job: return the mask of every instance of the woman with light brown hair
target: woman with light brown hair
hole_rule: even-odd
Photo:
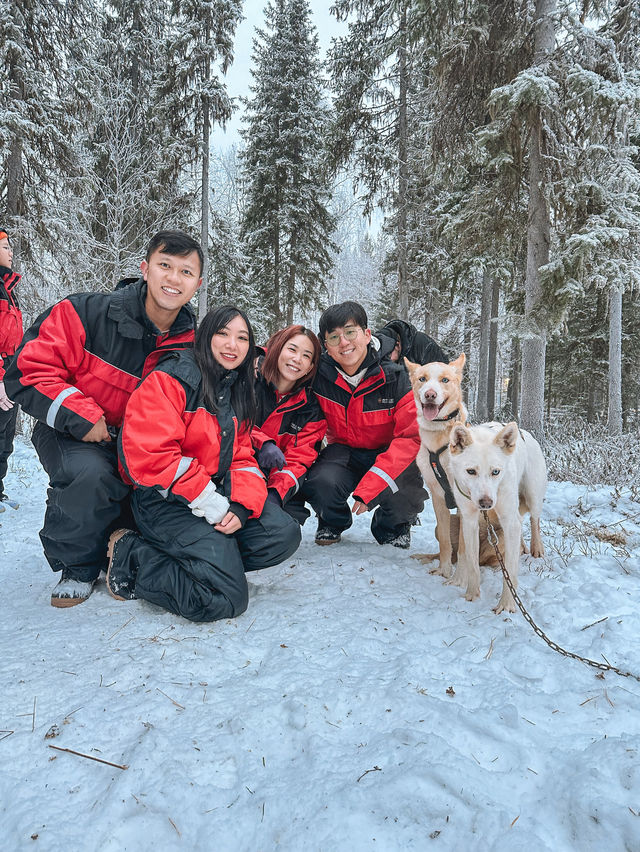
[[[281,506],[302,525],[309,514],[298,494],[299,488],[316,457],[326,430],[326,421],[310,386],[315,375],[321,352],[320,342],[314,332],[296,323],[275,333],[266,344],[266,354],[259,367],[256,383],[257,415],[252,433],[252,441],[258,462],[267,479],[268,491],[267,500]]]

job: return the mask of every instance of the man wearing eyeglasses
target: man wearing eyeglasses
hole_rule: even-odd
[[[410,547],[410,523],[423,508],[426,494],[415,460],[420,444],[414,401],[407,373],[401,366],[388,359],[381,361],[373,344],[365,310],[358,302],[347,301],[328,308],[320,317],[319,336],[324,348],[313,387],[327,420],[327,445],[311,468],[301,493],[319,515],[315,542],[321,546],[340,542],[342,532],[352,525],[352,515],[372,511],[371,531],[378,543],[404,548]],[[352,493],[354,502],[350,509],[347,501]]]

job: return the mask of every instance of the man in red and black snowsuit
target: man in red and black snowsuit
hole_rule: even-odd
[[[200,285],[203,255],[199,244],[181,231],[161,231],[150,241],[145,260],[141,263],[142,278],[121,282],[113,293],[74,293],[44,312],[26,333],[5,376],[7,394],[38,421],[31,438],[50,480],[44,524],[40,534],[46,558],[54,571],[61,571],[61,579],[52,593],[51,604],[60,608],[86,601],[101,570],[106,569],[108,536],[119,526],[127,525],[129,488],[118,475],[116,438],[128,399],[142,377],[150,372],[165,352],[193,346],[195,318],[188,304]]]
[[[8,465],[8,459],[13,449],[13,441],[15,433],[18,406],[13,403],[6,393],[4,382],[4,374],[10,358],[15,352],[22,338],[23,333],[22,316],[14,290],[22,277],[12,270],[13,252],[6,229],[0,226],[0,512],[4,511],[6,503],[16,509],[18,505],[4,493],[3,487]]]
[[[415,460],[420,444],[414,399],[407,373],[401,366],[386,358],[381,361],[372,343],[365,310],[356,302],[349,301],[329,307],[320,318],[319,336],[325,347],[313,385],[313,389],[327,420],[327,445],[312,467],[301,491],[318,515],[317,544],[324,545],[339,542],[343,531],[352,525],[351,515],[374,510],[370,531],[378,542],[404,548],[410,547],[410,527],[417,514],[422,511],[426,494]],[[355,501],[351,511],[347,502],[351,493]]]

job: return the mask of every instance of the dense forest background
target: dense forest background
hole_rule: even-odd
[[[639,427],[640,407],[640,3],[636,0],[336,0],[330,11],[345,27],[322,63],[308,0],[269,0],[252,52],[252,83],[242,104],[232,104],[225,83],[244,6],[241,0],[3,0],[1,8],[0,216],[13,233],[26,321],[69,292],[112,289],[119,278],[135,273],[150,235],[163,227],[182,227],[203,241],[207,260],[198,312],[225,301],[247,308],[261,341],[282,324],[300,320],[315,328],[322,308],[349,297],[364,303],[374,329],[396,315],[433,335],[452,356],[464,350],[469,360],[469,403],[476,419],[515,417],[539,435],[559,415],[605,425],[610,435]],[[243,110],[242,144],[220,152],[211,146],[211,129],[228,121],[234,108]]]

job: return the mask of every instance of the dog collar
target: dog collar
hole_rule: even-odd
[[[446,422],[453,419],[458,416],[459,412],[459,409],[456,409],[456,410],[450,413],[447,417],[443,418],[436,418],[435,417],[433,421],[430,422]]]
[[[459,492],[469,500],[471,501],[471,496],[463,491],[456,479],[454,477],[454,482]]]

